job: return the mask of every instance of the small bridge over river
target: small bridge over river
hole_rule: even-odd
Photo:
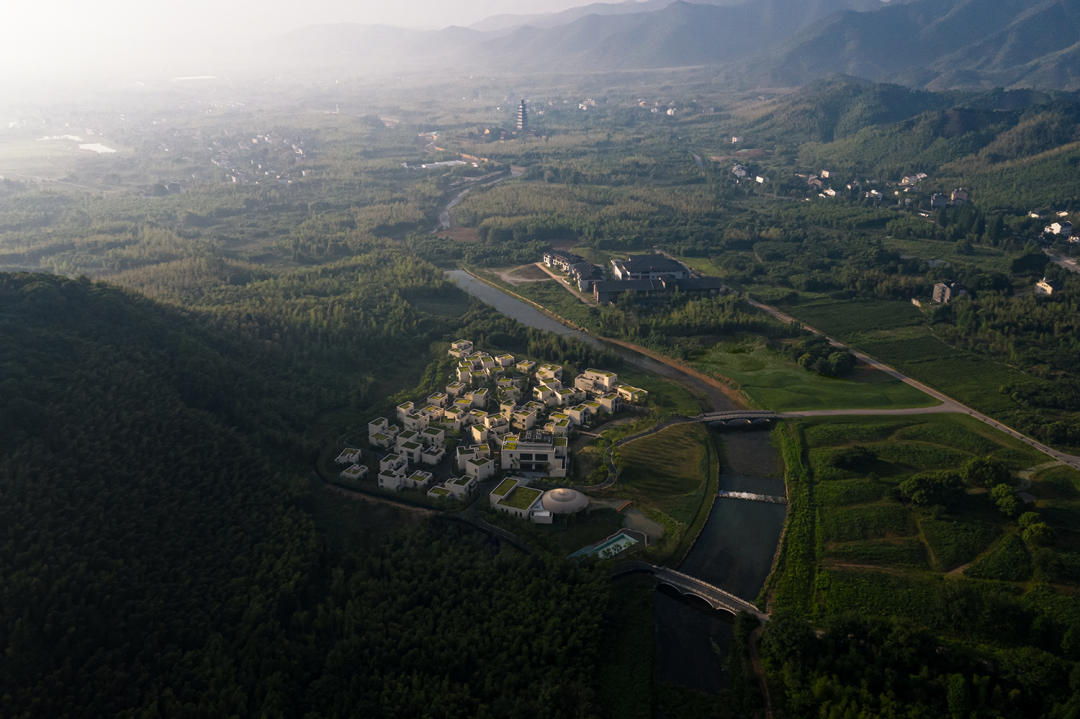
[[[706,423],[713,427],[718,428],[744,429],[749,428],[769,428],[781,416],[772,411],[752,410],[738,410],[734,411],[703,413],[689,420]]]
[[[644,562],[628,561],[616,565],[612,572],[613,577],[632,573],[641,572],[653,574],[661,585],[667,585],[685,596],[692,596],[704,601],[715,610],[724,610],[734,615],[746,610],[763,622],[768,620],[769,615],[762,612],[754,605],[704,581],[669,568],[656,566]]]

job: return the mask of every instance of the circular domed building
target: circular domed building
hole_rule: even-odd
[[[575,490],[567,488],[557,488],[544,493],[542,500],[543,508],[553,514],[563,514],[567,515],[575,513],[587,507],[589,503],[589,499],[581,493]]]

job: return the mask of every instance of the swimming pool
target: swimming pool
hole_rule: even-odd
[[[638,543],[637,539],[628,535],[625,531],[620,531],[615,534],[599,542],[581,549],[569,555],[569,558],[580,559],[586,558],[593,555],[602,555],[606,552],[613,556]]]

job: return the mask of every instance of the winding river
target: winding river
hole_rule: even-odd
[[[718,499],[697,541],[679,569],[751,601],[760,593],[769,573],[786,515],[786,506],[724,498]],[[727,685],[724,664],[734,631],[730,615],[708,611],[693,603],[662,592],[656,592],[654,605],[661,681],[715,694]],[[676,368],[622,346],[600,340],[586,332],[573,330],[524,302],[503,293],[461,270],[448,272],[448,276],[466,291],[500,312],[530,327],[578,338],[594,346],[609,350],[633,366],[678,382],[707,397],[714,410],[736,409],[730,399],[716,388]],[[780,480],[780,458],[768,432],[724,434],[725,456],[719,489],[771,495],[785,495],[784,481]]]

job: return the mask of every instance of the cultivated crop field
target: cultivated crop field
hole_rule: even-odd
[[[779,577],[769,581],[777,588],[794,583],[784,575],[810,572],[813,577],[811,609],[820,616],[851,611],[873,615],[899,615],[924,623],[926,609],[939,604],[949,592],[970,593],[979,603],[994,595],[1009,603],[1044,585],[1071,596],[1080,580],[1080,473],[1053,462],[1031,448],[967,416],[942,414],[868,418],[849,417],[805,419],[791,424],[802,447],[803,462],[809,466],[810,491],[801,491],[789,509],[789,521],[797,524],[808,511],[816,518],[813,531],[788,531]],[[918,473],[954,470],[959,483],[965,463],[976,457],[996,458],[1012,476],[1010,483],[1036,499],[1030,504],[1019,503],[1015,514],[1006,517],[985,487],[963,483],[943,504],[914,504],[900,487]],[[1017,517],[1026,512],[1051,528],[1052,540],[1040,540],[1026,533]]]
[[[838,301],[830,299],[823,299],[812,302],[802,302],[784,307],[785,312],[805,323],[837,339],[843,339],[853,334],[875,330],[888,330],[922,324],[924,315],[909,302],[894,300],[866,300]]]

